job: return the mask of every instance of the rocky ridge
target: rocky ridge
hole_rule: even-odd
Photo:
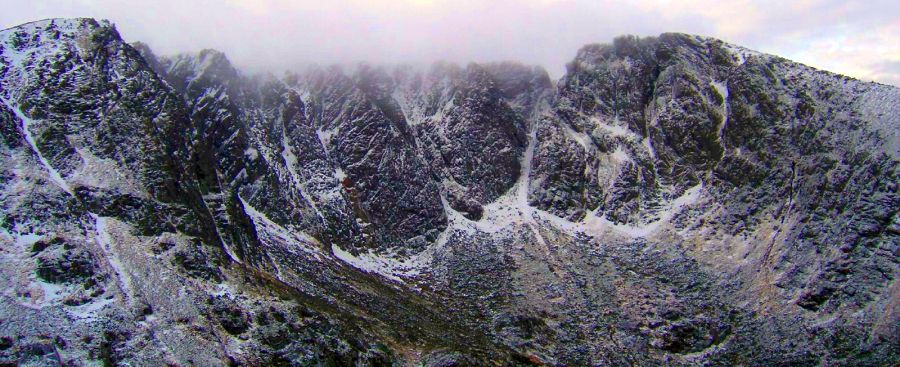
[[[584,46],[556,86],[542,69],[512,63],[397,67],[316,68],[284,76],[244,76],[217,50],[159,58],[144,44],[127,45],[111,24],[87,19],[53,19],[0,31],[0,108],[3,293],[0,300],[0,363],[31,365],[81,364],[91,360],[112,364],[365,365],[886,365],[898,361],[897,271],[900,199],[897,194],[899,89],[855,80],[706,38],[675,33],[650,38],[618,37],[612,44]]]

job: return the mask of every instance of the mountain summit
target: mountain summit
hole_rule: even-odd
[[[326,67],[278,77],[244,75],[218,50],[159,57],[146,45],[125,43],[111,24],[87,19],[51,19],[0,31],[0,333],[0,365],[106,365],[551,366],[891,365],[900,362],[900,287],[900,196],[898,192],[900,89],[847,78],[713,39],[673,33],[647,38],[619,37],[610,44],[585,45],[555,84],[543,69],[510,62],[466,65]]]

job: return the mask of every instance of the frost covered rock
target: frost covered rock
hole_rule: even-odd
[[[126,45],[111,24],[87,19],[54,19],[0,30],[0,289],[0,364],[259,365],[769,365],[888,365],[897,361],[897,296],[892,281],[898,274],[898,89],[839,76],[707,38],[678,34],[647,38],[621,37],[611,44],[584,46],[556,86],[542,69],[509,62],[460,66],[441,62],[429,68],[372,66],[314,68],[282,77],[244,75],[218,50],[159,57],[143,44]]]

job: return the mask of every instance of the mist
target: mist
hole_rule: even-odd
[[[462,63],[512,60],[545,67],[555,79],[563,75],[566,64],[584,44],[609,42],[617,35],[653,36],[663,32],[682,32],[719,38],[730,42],[864,80],[900,85],[900,16],[894,0],[857,1],[804,0],[786,4],[782,1],[723,1],[705,0],[628,2],[612,0],[508,0],[486,1],[460,0],[389,0],[299,1],[277,0],[122,1],[110,0],[6,0],[0,18],[0,27],[4,28],[34,20],[57,17],[89,17],[112,20],[125,40],[146,42],[158,54],[165,55],[211,48],[225,52],[236,66],[247,72],[277,72],[297,69],[309,64],[354,63],[360,62],[425,64],[440,60]]]

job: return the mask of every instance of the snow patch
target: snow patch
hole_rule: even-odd
[[[292,248],[296,248],[313,255],[319,258],[321,243],[314,237],[301,230],[295,229],[288,229],[273,221],[265,214],[259,211],[238,195],[240,201],[246,214],[249,216],[255,227],[260,234],[262,240],[270,244],[281,244],[292,245]]]
[[[105,252],[105,257],[108,261],[120,284],[120,288],[127,299],[132,289],[131,275],[127,271],[114,247],[113,241],[108,229],[108,218],[99,216],[93,213],[89,213],[94,220],[96,235],[95,240],[99,247]]]
[[[332,138],[339,132],[339,128],[329,129],[331,130],[325,130],[320,128],[316,130],[317,137],[321,144],[325,149],[327,151],[330,144]]]
[[[623,149],[621,145],[617,145],[616,149],[611,155],[613,159],[620,163],[623,163],[632,161],[632,160],[629,154]]]
[[[456,230],[462,230],[469,233],[474,233],[475,229],[473,222],[451,207],[446,197],[446,188],[449,184],[445,179],[444,187],[445,187],[444,191],[441,195],[441,200],[444,211],[448,221],[448,225],[444,232],[443,231],[441,236],[447,233]],[[440,236],[437,242],[440,242]]]
[[[723,117],[717,127],[717,131],[718,141],[722,140],[723,133],[728,121],[728,114],[727,101],[729,97],[729,92],[726,83],[714,80],[709,83],[717,92],[722,98],[722,102],[720,108],[720,112]]]
[[[42,281],[36,281],[41,290],[42,296],[44,303],[54,303],[63,299],[68,293],[66,287],[56,284],[49,283]]]
[[[380,255],[371,251],[365,252],[355,256],[336,245],[331,245],[333,255],[342,261],[356,268],[365,272],[379,275],[398,282],[403,282],[403,278],[413,277],[419,275],[425,266],[430,263],[431,257],[426,255],[424,251],[418,255],[411,256],[403,260],[399,260],[391,254]]]
[[[648,153],[651,158],[656,158],[656,153],[654,148],[653,148],[651,140],[649,136],[642,139],[642,145],[644,146]]]
[[[493,202],[484,206],[482,219],[474,223],[476,227],[483,232],[492,233],[500,232],[514,224],[524,224],[529,223],[534,224],[533,214],[535,210],[528,204],[529,182],[536,143],[536,127],[532,126],[529,133],[528,144],[521,162],[521,168],[520,176],[512,188],[505,194]]]
[[[316,214],[320,219],[324,220],[324,217],[313,198],[308,193],[306,187],[306,182],[302,180],[300,175],[296,169],[298,162],[297,158],[293,151],[293,148],[288,137],[284,131],[282,133],[282,146],[283,148],[281,154],[289,173],[295,184],[298,188],[302,196],[311,206]]]
[[[232,299],[235,295],[239,294],[232,286],[227,283],[223,283],[215,284],[215,291],[209,294],[213,296],[227,296]]]
[[[415,99],[409,98],[408,94],[399,88],[397,88],[392,93],[392,97],[398,104],[407,122],[411,126],[415,126],[424,123],[426,119],[423,115],[422,110],[419,106],[414,106],[417,104]]]
[[[141,183],[130,178],[120,170],[120,166],[113,160],[96,156],[88,148],[75,146],[75,149],[81,158],[84,164],[79,167],[77,171],[70,176],[70,181],[86,186],[105,188],[115,188],[122,192],[126,192],[141,198],[147,198],[147,191]]]
[[[68,314],[73,317],[88,322],[93,321],[97,319],[97,314],[103,309],[115,302],[115,298],[110,298],[96,299],[90,302],[78,306],[70,307],[66,307],[65,309]]]
[[[447,112],[452,110],[455,106],[454,99],[451,98],[434,113],[427,121],[432,121],[439,122],[443,120]]]
[[[614,137],[620,137],[633,139],[636,141],[641,139],[637,135],[626,127],[618,124],[614,122],[614,124],[608,124],[597,117],[590,117],[590,121],[598,128],[603,130],[610,135]]]
[[[524,225],[531,231],[537,242],[547,249],[547,243],[541,234],[535,218],[537,210],[530,206],[528,202],[532,164],[537,142],[536,125],[531,125],[528,137],[528,144],[521,162],[522,171],[517,181],[508,193],[491,203],[484,206],[484,213],[482,219],[475,223],[476,227],[483,232],[494,233],[511,229],[515,225]]]
[[[732,44],[724,43],[723,46],[724,49],[729,52],[739,65],[745,64],[748,59],[753,56],[762,56],[762,53]]]
[[[346,173],[344,172],[342,168],[338,167],[336,167],[335,170],[335,179],[339,180],[337,181],[339,182],[343,182],[347,177]]]
[[[257,160],[259,156],[259,152],[255,148],[249,147],[251,148],[248,148],[243,152],[245,156],[248,160],[253,161]]]
[[[652,222],[641,225],[633,225],[614,223],[608,220],[605,216],[597,217],[597,211],[595,210],[585,217],[581,224],[584,229],[588,232],[597,232],[601,231],[605,228],[610,228],[621,234],[636,238],[645,237],[655,232],[663,225],[669,222],[675,215],[681,211],[684,206],[694,203],[699,199],[703,186],[702,182],[697,185],[685,191],[682,195],[668,203],[664,209],[658,212],[659,218]]]
[[[573,129],[569,125],[565,123],[561,123],[565,133],[568,137],[580,144],[586,152],[589,151],[589,148],[592,143],[589,136],[586,134],[578,132]]]
[[[31,233],[17,234],[13,235],[6,233],[14,238],[14,244],[17,249],[26,249],[30,247],[44,237],[35,233]]]

